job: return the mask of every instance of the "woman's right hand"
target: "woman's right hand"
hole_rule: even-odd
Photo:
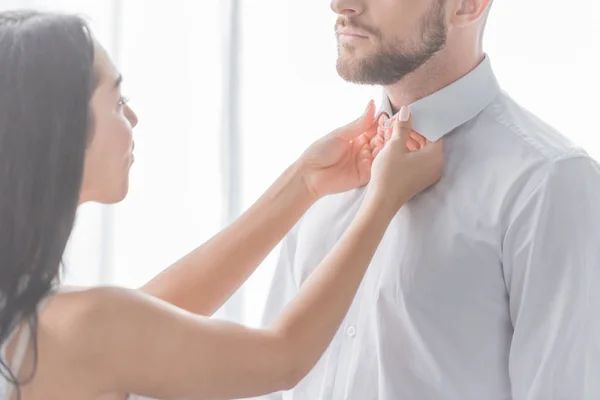
[[[412,119],[408,107],[403,107],[394,123],[391,137],[386,141],[385,145],[373,162],[371,173],[371,180],[368,188],[366,201],[376,201],[378,207],[388,207],[391,213],[396,213],[401,206],[418,194],[438,181],[441,177],[444,160],[443,144],[441,139],[436,142],[427,142],[422,149],[414,151],[407,150],[407,142],[412,130]]]

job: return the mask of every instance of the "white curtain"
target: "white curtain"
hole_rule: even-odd
[[[232,204],[248,207],[290,162],[314,139],[357,116],[371,98],[379,99],[379,88],[349,85],[335,75],[336,47],[333,32],[335,18],[326,1],[240,0],[240,46],[233,49],[240,63],[228,65],[229,42],[225,39],[231,12],[220,0],[182,0],[160,1],[128,0],[0,0],[1,8],[28,7],[63,10],[88,15],[98,39],[106,46],[125,77],[125,90],[141,119],[136,132],[136,162],[132,171],[130,196],[121,204],[111,207],[88,205],[82,209],[67,257],[68,281],[80,284],[110,283],[138,286],[214,233],[231,217]],[[588,150],[595,157],[600,159],[600,133],[596,121],[600,80],[600,6],[597,0],[573,0],[567,3],[557,0],[496,0],[486,34],[486,48],[503,88],[516,100]],[[277,249],[242,288],[238,303],[221,315],[258,325],[275,263]],[[237,113],[238,104],[241,110],[235,125],[239,130],[235,144],[222,140],[226,118]],[[227,72],[239,70],[239,104],[227,90]],[[227,146],[241,150],[232,170],[223,169]]]

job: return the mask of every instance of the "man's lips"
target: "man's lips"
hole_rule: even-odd
[[[338,35],[341,36],[359,38],[368,38],[368,36],[361,31],[356,30],[347,28],[340,28],[342,29],[338,29]]]

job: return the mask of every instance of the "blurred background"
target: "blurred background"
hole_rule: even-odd
[[[136,162],[132,170],[130,196],[117,206],[85,205],[79,212],[76,228],[66,255],[66,283],[79,285],[114,284],[137,287],[217,232],[251,204],[283,170],[315,139],[361,114],[369,98],[380,99],[378,87],[356,86],[343,82],[335,72],[336,46],[333,28],[335,17],[326,0],[0,0],[0,9],[29,8],[72,12],[84,15],[124,76],[124,91],[141,120],[136,130]],[[598,0],[503,0],[495,2],[489,21],[485,47],[503,88],[516,100],[575,141],[596,158],[600,159],[600,129],[595,118],[600,108],[600,7]],[[258,326],[278,252],[277,248],[218,316]]]

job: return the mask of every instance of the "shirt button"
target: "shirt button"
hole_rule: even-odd
[[[354,337],[356,335],[356,331],[355,327],[351,326],[347,328],[346,333],[349,337]]]

